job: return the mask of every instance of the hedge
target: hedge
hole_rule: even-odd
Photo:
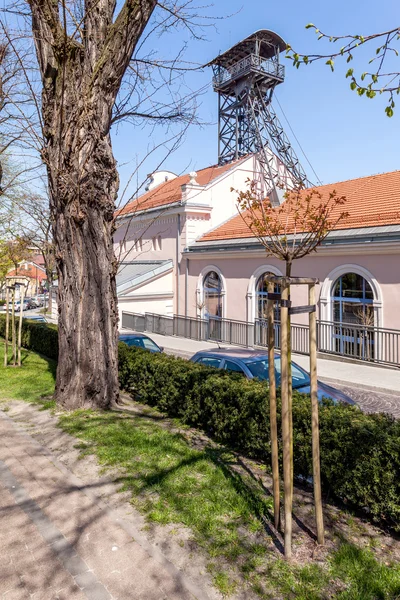
[[[270,463],[269,401],[267,384],[199,365],[164,354],[155,354],[119,343],[119,375],[121,387],[142,402],[157,408],[189,425],[202,429],[216,440],[250,457]],[[386,414],[366,414],[353,405],[335,405],[326,399],[320,406],[321,473],[324,493],[368,514],[374,521],[384,523],[400,532],[400,421]],[[293,392],[294,471],[295,476],[308,479],[312,476],[311,432],[311,406],[309,396]],[[22,341],[24,347],[56,359],[58,354],[57,327],[24,319]],[[4,317],[0,316],[0,335],[4,335]]]
[[[250,457],[260,459],[270,465],[269,402],[267,384],[252,380],[248,380],[194,364],[185,360],[165,355],[155,355],[137,348],[129,348],[124,344],[119,345],[119,373],[121,387],[135,396],[142,402],[158,408],[173,417],[179,417],[184,423],[204,430],[216,440]],[[387,414],[366,414],[356,407],[325,400],[320,406],[321,473],[324,493],[370,515],[373,520],[387,524],[400,532],[400,422]],[[312,476],[311,422],[311,404],[309,396],[293,392],[294,468],[295,476],[308,479]]]
[[[37,352],[55,360],[58,360],[58,329],[56,325],[39,322],[25,318],[23,318],[22,323],[21,345],[25,348]],[[0,315],[0,336],[5,337],[6,318],[5,315]],[[10,326],[9,337],[11,340],[11,318],[10,321]]]

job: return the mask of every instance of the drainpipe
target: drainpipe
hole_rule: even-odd
[[[177,219],[177,227],[176,250],[176,293],[177,297],[176,302],[176,314],[179,315],[180,313],[180,280],[179,282],[180,276],[180,260],[181,238],[181,216],[178,212]]]

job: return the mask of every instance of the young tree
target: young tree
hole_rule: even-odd
[[[345,197],[337,195],[334,189],[324,195],[317,189],[296,188],[286,192],[284,203],[274,208],[268,198],[260,198],[255,181],[248,180],[248,189],[244,191],[233,190],[239,195],[237,201],[239,213],[251,232],[257,237],[265,249],[267,254],[285,262],[285,275],[282,293],[283,302],[290,299],[290,280],[292,273],[293,262],[315,252],[329,232],[349,215],[342,209],[346,201]],[[291,329],[290,312],[285,309],[286,336],[281,337],[285,340],[285,347],[281,351],[287,353],[288,388],[285,392],[285,406],[289,417],[288,430],[289,463],[284,465],[287,485],[287,469],[291,474],[290,478],[289,505],[292,506],[293,484],[293,439],[291,361],[291,344],[290,337]],[[277,447],[273,453],[274,497],[276,493],[276,481],[278,470]],[[274,422],[275,431],[271,431],[271,439],[277,440],[276,417],[271,414],[271,427]],[[279,522],[278,505],[275,501],[275,522]],[[285,504],[287,509],[287,499],[285,494]],[[282,391],[282,406],[284,396]],[[272,334],[270,330],[269,342]]]
[[[323,60],[334,71],[336,60],[345,60],[350,65],[345,77],[350,79],[350,88],[357,92],[359,96],[364,96],[371,99],[375,97],[377,93],[388,95],[388,103],[385,109],[388,118],[393,116],[395,105],[395,95],[400,94],[400,73],[398,65],[393,68],[389,65],[392,56],[398,58],[399,54],[400,26],[395,27],[388,30],[367,35],[332,35],[324,33],[310,22],[305,28],[314,30],[319,40],[326,41],[334,45],[333,51],[320,54],[301,54],[295,51],[288,44],[287,51],[287,58],[293,60],[293,65],[298,68],[302,65],[308,65]],[[369,60],[368,65],[363,72],[356,73],[355,69],[351,66],[355,54],[363,46],[373,47],[374,54]]]
[[[19,264],[24,261],[29,259],[33,255],[31,244],[31,239],[28,237],[19,235],[15,235],[14,239],[9,239],[5,241],[2,250],[3,257],[7,256],[10,262],[14,268],[14,274],[18,275]]]
[[[116,105],[118,94],[123,87],[123,76],[133,67],[132,56],[145,27],[157,5],[166,12],[165,27],[183,21],[190,29],[194,24],[186,17],[190,1],[179,7],[174,1],[171,6],[152,0],[125,0],[118,10],[115,0],[86,0],[84,4],[77,2],[27,0],[30,9],[32,29],[43,87],[41,108],[44,140],[42,157],[48,173],[51,215],[59,286],[59,359],[56,383],[56,398],[59,403],[69,408],[88,406],[107,408],[119,401],[117,362],[118,320],[115,276],[117,265],[113,250],[114,212],[119,180],[111,145],[110,128],[114,118],[138,117],[139,110],[130,111],[126,97]],[[112,115],[115,105],[118,113]]]
[[[273,207],[268,198],[260,199],[255,182],[248,180],[248,189],[244,191],[232,190],[238,193],[238,199],[237,203],[240,215],[253,234],[257,237],[265,249],[268,256],[273,256],[285,262],[286,267],[285,272],[287,277],[291,277],[293,262],[314,252],[326,237],[348,214],[343,208],[347,198],[343,196],[338,196],[335,190],[323,193],[317,188],[306,189],[299,187],[286,192],[284,201],[279,207]]]

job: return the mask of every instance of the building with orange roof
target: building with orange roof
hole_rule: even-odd
[[[12,269],[6,274],[9,276],[23,276],[29,278],[29,284],[27,289],[25,292],[25,296],[30,297],[42,293],[44,288],[46,287],[47,279],[46,272],[39,254],[38,257],[34,257],[30,260],[23,261],[19,264],[17,269]]]
[[[307,195],[312,186],[273,107],[273,92],[284,80],[285,72],[279,56],[286,46],[284,40],[273,31],[262,29],[252,34],[210,62],[213,69],[213,87],[218,96],[218,165],[180,176],[161,170],[151,176],[144,194],[118,209],[116,216],[115,250],[120,262],[117,283],[120,319],[124,312],[182,316],[205,322],[208,336],[227,341],[227,332],[239,327],[252,334],[252,339],[246,338],[246,344],[259,343],[265,330],[267,293],[266,275],[283,275],[284,265],[277,259],[269,257],[265,248],[248,226],[246,212],[239,216],[237,204],[239,191],[245,191],[250,180],[254,183],[258,199],[268,197],[278,214],[285,200],[284,191],[300,185]],[[322,200],[332,194],[346,198],[345,210],[348,214],[323,241],[314,253],[294,262],[291,275],[317,278],[319,332],[325,340],[323,350],[344,355],[343,347],[347,345],[357,357],[389,362],[389,353],[400,364],[400,170],[317,187]],[[307,288],[292,286],[291,301],[294,306],[307,304]],[[286,233],[288,237],[296,235],[294,226],[296,219],[290,204],[286,202]],[[293,335],[305,322],[307,314],[293,314]],[[389,330],[382,338],[384,327]]]
[[[118,215],[119,226],[115,240],[117,250],[123,258],[118,278],[120,312],[152,313],[168,315],[176,314],[216,321],[230,320],[265,325],[266,295],[265,274],[283,275],[284,263],[268,256],[264,248],[237,212],[235,189],[246,189],[246,180],[255,176],[255,157],[246,158],[220,167],[212,167],[157,184]],[[331,333],[338,324],[361,325],[400,330],[400,188],[400,170],[316,187],[323,198],[333,191],[346,198],[345,210],[349,214],[326,238],[316,252],[294,263],[292,276],[317,277],[318,317],[321,323],[330,324],[329,345],[334,347],[348,338]],[[294,305],[307,304],[306,289],[293,287],[292,300]],[[297,315],[292,318],[300,327],[308,315]],[[397,351],[400,357],[400,336],[396,336]]]
[[[117,283],[120,317],[123,310],[155,312],[165,314],[175,314],[183,311],[181,282],[185,267],[182,254],[194,241],[220,225],[237,214],[235,195],[230,192],[231,187],[243,188],[248,178],[252,178],[257,167],[255,157],[251,155],[221,166],[215,165],[191,173],[178,176],[170,172],[162,171],[152,174],[144,194],[116,211],[116,231],[114,235],[114,246],[117,257],[120,261]]]

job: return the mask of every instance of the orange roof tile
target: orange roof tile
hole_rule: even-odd
[[[185,174],[175,178],[159,185],[128,204],[122,208],[117,210],[115,215],[120,216],[167,205],[177,202],[182,199],[182,193],[181,186],[190,182],[190,178],[189,174]],[[242,158],[238,161],[221,166],[216,165],[205,168],[197,172],[196,180],[199,185],[205,186],[243,160]]]
[[[331,214],[331,219],[343,212],[347,212],[349,216],[337,223],[336,230],[342,230],[354,228],[400,224],[400,170],[388,173],[381,174],[320,186],[315,189],[322,194],[322,201],[328,198],[329,193],[335,191],[338,196],[346,196],[346,201],[344,205],[335,207]],[[243,238],[249,238],[254,236],[239,214],[222,225],[204,235],[199,242]],[[304,190],[304,194],[308,194],[309,190]],[[315,202],[322,202],[315,197]]]
[[[29,268],[25,268],[25,265],[18,267],[17,271],[14,269],[7,273],[8,276],[22,276],[30,278],[35,280],[42,281],[46,279],[46,274],[40,266],[35,267],[37,266],[29,264],[26,266]]]

